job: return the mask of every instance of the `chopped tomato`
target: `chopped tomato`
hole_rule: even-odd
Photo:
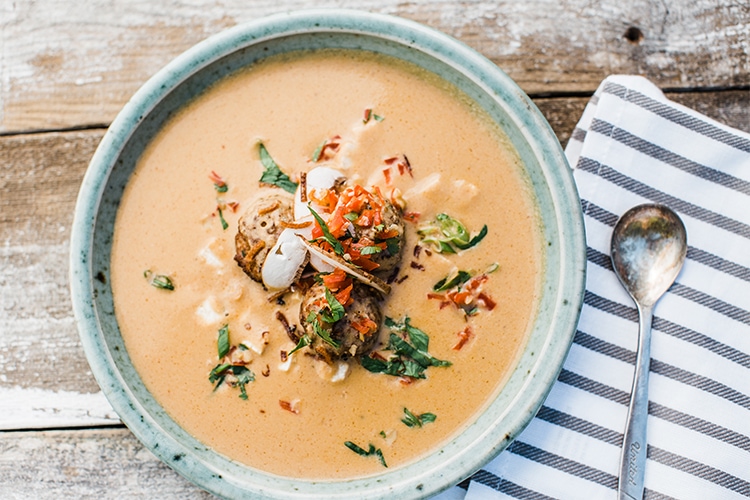
[[[354,301],[351,297],[351,293],[353,288],[353,284],[349,284],[349,285],[345,287],[340,290],[334,295],[337,301],[341,304],[345,306],[349,305]]]
[[[378,325],[373,320],[368,317],[364,316],[359,316],[356,320],[351,322],[351,326],[363,335],[369,335],[378,329]]]
[[[323,276],[322,280],[324,285],[330,290],[334,292],[346,287],[351,284],[351,279],[348,274],[341,269],[337,267],[333,272]]]
[[[467,326],[457,334],[459,338],[458,342],[451,348],[454,350],[459,350],[469,341],[472,336],[472,332],[470,326]]]

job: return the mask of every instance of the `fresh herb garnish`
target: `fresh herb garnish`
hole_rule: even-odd
[[[213,181],[215,190],[220,193],[224,193],[228,191],[228,186],[224,179],[214,171],[211,171],[209,178]]]
[[[311,323],[316,334],[320,337],[327,343],[333,347],[338,349],[339,344],[334,340],[330,337],[330,333],[324,328],[317,313],[311,311],[306,320]]]
[[[148,281],[150,285],[156,288],[172,291],[175,289],[174,285],[170,277],[165,275],[154,275],[150,270],[146,270],[143,274]]]
[[[223,362],[223,359],[227,357],[231,351],[229,327],[226,324],[218,330],[217,351],[220,362],[210,371],[208,379],[211,384],[215,384],[214,391],[218,389],[222,384],[226,380],[229,385],[240,388],[240,398],[244,400],[248,399],[245,385],[255,380],[255,374],[245,366],[241,364],[233,364],[230,362]],[[239,344],[240,349],[248,349],[243,344]]]
[[[343,318],[345,314],[345,307],[340,303],[329,289],[325,287],[325,296],[329,313],[324,310],[321,311],[321,316],[324,321],[329,324],[334,323]]]
[[[382,252],[382,248],[378,246],[365,246],[360,250],[360,254],[363,255],[369,255],[376,254]]]
[[[324,141],[320,143],[320,145],[316,148],[311,157],[311,162],[315,163],[319,161],[322,155],[323,150],[326,145],[328,141],[324,139]]]
[[[479,233],[472,237],[464,225],[456,219],[444,213],[439,213],[434,221],[423,226],[418,229],[418,233],[421,237],[423,242],[430,245],[436,251],[440,253],[455,253],[459,250],[465,250],[473,247],[479,243],[488,233],[488,229],[486,225],[483,226]]]
[[[384,117],[379,115],[375,114],[371,108],[369,108],[365,110],[364,114],[363,123],[366,124],[372,119],[377,121],[379,122],[384,120]]]
[[[382,465],[387,468],[388,467],[385,460],[381,449],[377,448],[370,442],[368,449],[366,450],[362,448],[354,443],[350,441],[345,441],[345,446],[359,455],[365,457],[373,456],[373,455],[377,457]]]
[[[223,211],[221,207],[221,205],[217,205],[217,208],[218,214],[221,224],[223,230],[226,230],[229,226],[223,215]]]
[[[354,212],[350,212],[348,213],[343,215],[344,218],[349,221],[352,222],[356,221],[360,216],[358,213]]]
[[[274,185],[283,189],[290,193],[295,194],[298,185],[292,181],[285,173],[284,174],[270,155],[262,142],[259,142],[259,154],[261,162],[265,169],[261,176],[260,181],[262,183]]]
[[[228,354],[230,350],[230,346],[229,331],[228,325],[225,324],[218,332],[218,342],[217,340],[218,355],[219,359],[223,358]]]
[[[426,378],[425,371],[429,366],[440,366],[444,367],[451,366],[451,362],[435,358],[428,352],[429,344],[429,338],[426,333],[410,324],[410,319],[406,316],[403,323],[398,323],[386,316],[385,325],[392,330],[387,348],[393,354],[386,360],[370,357],[363,357],[360,362],[364,368],[373,373],[383,373],[394,376],[402,376],[422,379]],[[408,341],[396,334],[399,333],[404,334],[408,337]]]
[[[255,380],[255,376],[253,372],[243,365],[233,365],[229,363],[223,363],[216,366],[211,372],[209,376],[209,382],[216,384],[213,390],[215,390],[224,382],[228,375],[234,375],[230,382],[231,387],[240,387],[240,398],[244,400],[249,399],[246,390],[246,385]]]
[[[286,355],[289,356],[295,352],[309,345],[310,345],[311,341],[309,337],[306,335],[302,335],[299,340],[297,344],[297,345]]]
[[[326,223],[308,203],[308,208],[311,213],[320,226],[323,233],[323,239],[330,244],[333,248],[334,252],[338,255],[343,255],[344,251],[342,244],[338,240],[330,231]]]
[[[436,419],[436,415],[428,412],[417,415],[412,412],[404,407],[403,409],[405,416],[402,421],[406,426],[411,427],[423,427],[424,424],[434,422]]]
[[[460,270],[455,274],[451,278],[451,275],[447,276],[436,283],[433,287],[433,291],[438,292],[445,291],[450,289],[461,285],[467,282],[473,276],[468,272]]]

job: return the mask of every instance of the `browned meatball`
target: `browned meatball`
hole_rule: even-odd
[[[236,254],[234,258],[242,269],[247,274],[254,280],[262,283],[261,270],[267,254],[275,244],[284,227],[281,225],[281,221],[290,222],[294,220],[293,209],[293,197],[284,191],[273,189],[267,189],[259,192],[257,197],[252,201],[238,222],[238,232],[235,239]]]
[[[405,224],[399,212],[389,201],[385,201],[382,211],[383,227],[383,231],[377,231],[373,228],[362,228],[359,237],[365,237],[377,242],[386,241],[387,244],[386,249],[371,256],[371,260],[380,265],[373,272],[378,275],[382,276],[390,274],[399,264],[401,260],[405,241]],[[389,235],[394,232],[397,234],[384,240],[380,237],[384,235]]]
[[[308,289],[302,301],[300,309],[300,323],[305,334],[310,342],[309,347],[322,359],[329,363],[363,355],[370,351],[377,341],[378,333],[383,318],[381,308],[381,297],[378,292],[366,285],[354,282],[351,291],[351,303],[346,305],[344,316],[332,323],[325,322],[334,314],[328,304],[325,285],[317,284]]]

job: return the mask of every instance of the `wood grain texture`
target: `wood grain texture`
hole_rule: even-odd
[[[605,76],[615,73],[643,74],[661,87],[680,89],[750,86],[750,4],[733,0],[636,0],[629,2],[618,0],[533,0],[526,2],[487,0],[439,1],[359,0],[345,3],[346,7],[397,15],[423,23],[455,37],[483,53],[516,80],[526,92],[536,95],[593,91]],[[128,2],[45,0],[30,2],[2,0],[0,13],[0,133],[109,123],[137,88],[175,56],[201,40],[228,27],[271,14],[309,7],[307,0],[268,1],[168,1],[132,0]],[[317,2],[316,7],[342,7],[339,0]]]
[[[0,498],[7,500],[78,498],[116,499],[209,499],[215,497],[203,491],[170,469],[152,454],[125,428],[112,429],[34,432],[12,432],[0,433]]]

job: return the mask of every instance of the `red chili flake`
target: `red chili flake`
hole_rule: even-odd
[[[421,271],[424,271],[424,266],[415,261],[411,261],[410,266],[411,267],[415,269],[417,269]]]
[[[486,294],[484,292],[480,292],[477,297],[477,300],[483,304],[487,310],[493,310],[496,306],[497,305],[495,301]]]
[[[252,327],[250,323],[246,323],[243,325],[246,330],[251,330]]]
[[[228,201],[230,202],[226,202],[226,206],[230,208],[233,213],[237,213],[236,212],[239,207],[239,202],[235,201]]]
[[[364,114],[363,123],[365,123],[365,124],[369,122],[372,116],[372,108],[368,108],[364,110]]]
[[[267,363],[265,367],[261,372],[261,373],[264,377],[268,377],[270,374],[270,368],[268,364]]]
[[[221,176],[214,171],[212,170],[210,174],[209,175],[209,179],[213,182],[217,189],[224,188],[227,186],[226,183]]]
[[[417,258],[418,258],[421,252],[422,248],[420,245],[415,245],[413,252],[414,257]]]
[[[396,280],[396,283],[399,284],[403,283],[407,278],[408,280],[409,275],[404,275],[402,276]]]
[[[297,405],[284,400],[279,400],[279,404],[281,408],[294,414],[299,414],[299,409],[295,406]]]
[[[420,213],[418,212],[404,212],[402,216],[405,221],[416,223],[420,217]]]
[[[460,350],[470,339],[473,335],[472,332],[471,327],[467,325],[464,329],[457,333],[457,335],[459,338],[458,342],[451,348],[454,350]]]
[[[413,383],[414,379],[410,377],[401,376],[403,377],[399,377],[399,382],[403,385],[410,385]]]
[[[287,351],[283,350],[280,350],[280,356],[281,362],[286,362],[288,358],[288,354]]]
[[[391,185],[391,171],[390,167],[387,167],[382,170],[385,181],[387,185]]]
[[[398,170],[400,175],[407,173],[413,178],[413,174],[411,165],[406,155],[402,154],[402,155],[390,157],[384,160],[385,164],[390,166],[395,165]]]

